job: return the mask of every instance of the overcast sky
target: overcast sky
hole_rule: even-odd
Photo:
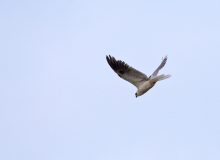
[[[108,1],[100,0],[18,0],[1,0],[0,5],[0,98],[0,160],[7,160],[220,160],[220,84],[219,70],[220,66],[220,1],[216,0],[186,0],[182,1],[166,0],[151,1],[147,0],[112,0]],[[108,53],[149,75],[160,63],[163,56],[168,55],[167,65],[159,73],[172,74],[171,78],[160,82],[152,89],[143,96],[135,98],[136,88],[116,75],[107,64],[105,58]]]

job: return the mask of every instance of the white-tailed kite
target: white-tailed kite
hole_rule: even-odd
[[[159,71],[163,68],[166,63],[167,59],[167,55],[165,58],[164,57],[161,63],[157,68],[151,75],[152,76],[148,77],[143,73],[130,66],[123,61],[119,60],[116,60],[113,56],[109,55],[110,56],[106,56],[106,59],[111,68],[118,74],[118,76],[127,81],[131,83],[135,86],[137,87],[137,91],[135,94],[136,97],[143,95],[145,93],[155,85],[157,81],[163,80],[169,78],[170,76],[171,75],[167,75],[161,74],[163,75],[157,75]]]

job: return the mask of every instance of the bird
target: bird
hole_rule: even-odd
[[[148,77],[148,76],[129,65],[125,62],[121,60],[116,60],[113,56],[109,55],[106,55],[106,59],[108,63],[115,73],[121,78],[129,82],[135,86],[136,86],[137,90],[135,94],[135,96],[136,98],[143,95],[153,87],[154,87],[157,82],[168,78],[172,76],[170,75],[166,75],[164,74],[158,75],[159,71],[164,67],[167,61],[167,56],[165,56],[160,64],[152,74]]]

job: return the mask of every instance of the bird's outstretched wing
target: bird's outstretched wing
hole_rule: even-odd
[[[111,68],[118,74],[118,76],[127,81],[131,83],[137,87],[138,88],[140,84],[149,79],[148,78],[144,73],[143,73],[135,69],[127,64],[123,61],[119,60],[117,60],[112,56],[108,55],[110,56],[106,56],[106,59]]]
[[[151,77],[156,76],[160,70],[164,67],[167,61],[167,56],[165,56],[165,59],[164,57],[161,63],[157,68],[152,74]]]

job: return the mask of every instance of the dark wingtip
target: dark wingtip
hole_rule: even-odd
[[[165,57],[162,59],[165,61],[167,61],[168,57],[166,54]]]
[[[116,60],[113,56],[109,55],[110,56],[106,56],[106,59],[111,68],[117,73],[120,74],[124,74],[124,72],[128,70],[129,66],[124,62],[120,60]]]
[[[111,57],[110,55],[106,55],[106,59],[109,65],[110,65]]]
[[[106,55],[106,59],[107,61],[111,59],[112,58],[111,55]]]

